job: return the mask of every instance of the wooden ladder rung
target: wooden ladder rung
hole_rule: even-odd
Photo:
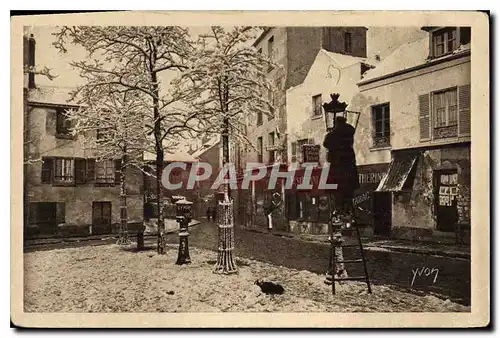
[[[363,259],[352,259],[350,260],[341,260],[343,261],[337,260],[334,262],[338,263],[362,263],[363,261]]]
[[[334,278],[335,281],[341,281],[358,280],[366,280],[366,277],[364,276],[360,276],[358,277],[348,277]]]

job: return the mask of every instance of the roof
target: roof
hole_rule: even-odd
[[[67,105],[76,106],[75,102],[70,102],[70,92],[76,88],[70,87],[58,87],[44,86],[40,86],[34,89],[30,89],[28,92],[28,102],[31,103],[43,104],[54,105]]]
[[[326,55],[336,63],[342,68],[346,68],[358,63],[363,63],[373,65],[377,64],[376,63],[376,61],[367,59],[368,58],[357,57],[350,55],[343,54],[337,53],[332,52],[321,49],[319,53],[323,53]]]
[[[164,155],[164,161],[167,162],[187,162],[185,163],[197,162],[197,158],[196,160],[191,154],[190,156],[187,152],[181,151],[176,151],[172,153],[165,152]],[[149,161],[153,161],[156,159],[156,155],[153,153],[149,152],[145,152],[144,155],[144,160]]]
[[[452,54],[448,54],[439,58],[429,59],[429,38],[426,37],[414,42],[403,44],[383,60],[377,64],[375,68],[367,71],[362,80],[357,84],[362,84],[373,80],[416,67],[423,65],[450,58],[455,55],[470,51],[470,44],[460,45]]]

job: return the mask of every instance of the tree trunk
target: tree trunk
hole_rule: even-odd
[[[125,146],[121,160],[120,181],[120,228],[119,237],[117,243],[119,245],[129,245],[130,243],[128,236],[128,222],[127,207],[126,184],[126,175],[127,161],[126,148]]]
[[[153,100],[154,132],[155,141],[156,163],[156,190],[157,212],[158,240],[157,254],[166,254],[166,240],[163,215],[163,206],[162,189],[161,178],[163,170],[164,158],[164,152],[162,142],[162,133],[160,117],[158,96],[159,94],[159,89],[157,83],[157,74],[152,72],[153,92],[154,95]]]

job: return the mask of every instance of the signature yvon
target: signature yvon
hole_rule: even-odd
[[[439,273],[439,269],[435,268],[422,267],[422,268],[413,269],[411,270],[413,275],[411,283],[411,287],[413,287],[413,285],[417,276],[421,277],[422,276],[428,277],[434,274],[434,278],[432,282],[434,284],[436,281]]]

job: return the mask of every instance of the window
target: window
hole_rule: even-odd
[[[268,134],[268,145],[269,149],[268,154],[268,163],[274,163],[275,161],[275,152],[274,148],[275,142],[275,134],[276,133],[272,132]]]
[[[268,100],[270,104],[270,113],[268,120],[270,120],[274,119],[274,111],[275,111],[274,107],[275,103],[274,98],[274,94],[272,90],[270,88],[268,91]]]
[[[268,40],[268,56],[272,62],[274,59],[274,36],[271,36]],[[270,63],[268,70],[269,71],[271,71],[273,68],[271,64]]]
[[[71,122],[67,116],[65,110],[61,108],[60,108],[56,110],[56,136],[63,137],[69,137],[71,136],[70,131],[71,126]]]
[[[38,228],[38,234],[54,234],[57,230],[58,224],[62,224],[65,223],[65,202],[58,203],[54,202],[35,202],[33,203],[29,203],[29,225]]]
[[[345,32],[344,35],[344,49],[346,53],[351,53],[352,51],[352,34],[349,32]]]
[[[263,113],[259,111],[258,113],[257,111],[257,126],[259,126],[263,124]]]
[[[54,183],[64,183],[69,184],[74,183],[74,159],[56,158],[54,160]]]
[[[257,140],[257,145],[258,157],[257,161],[260,163],[264,162],[263,161],[263,141],[262,137],[258,137]]]
[[[97,162],[95,163],[96,183],[101,184],[114,184],[115,180],[115,164],[113,160],[102,160],[104,161]]]
[[[302,163],[304,159],[303,158],[303,145],[310,144],[309,139],[302,139],[297,141],[297,147],[299,152],[297,158],[297,162]]]
[[[390,104],[384,104],[372,107],[372,112],[374,129],[373,136],[373,147],[376,148],[390,146]]]
[[[297,160],[297,142],[291,142],[291,162],[296,162]]]
[[[443,91],[432,93],[432,105],[434,120],[434,137],[439,138],[455,136],[457,132],[458,118],[457,89],[454,88]]]
[[[433,51],[432,56],[437,57],[453,52],[458,46],[457,39],[457,28],[447,28],[433,32],[432,35],[432,45]]]
[[[320,94],[312,97],[313,115],[314,116],[321,116],[322,114],[322,98],[321,94]]]

